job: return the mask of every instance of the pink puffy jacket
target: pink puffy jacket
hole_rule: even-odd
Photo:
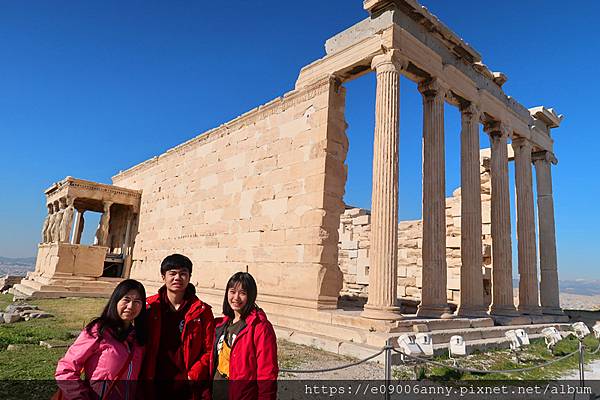
[[[97,331],[94,327],[91,335],[84,329],[62,359],[58,363],[55,375],[56,380],[66,399],[75,400],[93,398],[105,398],[104,393],[110,386],[110,382],[116,379],[129,357],[130,348],[134,353],[128,366],[109,394],[107,398],[131,398],[133,387],[126,381],[133,381],[137,379],[140,372],[144,349],[136,343],[133,332],[124,343],[114,338],[108,329],[103,334],[103,338],[99,340]],[[85,373],[86,381],[81,380],[81,371]]]

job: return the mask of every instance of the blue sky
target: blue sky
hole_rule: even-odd
[[[79,1],[0,1],[0,178],[0,256],[34,256],[44,215],[44,189],[68,175],[108,183],[111,176],[291,90],[302,66],[324,56],[324,40],[367,17],[360,0],[246,1]],[[600,212],[597,205],[600,194],[596,157],[600,143],[595,117],[598,113],[600,34],[596,18],[600,13],[600,3],[590,0],[579,2],[577,7],[565,6],[565,2],[536,0],[499,2],[467,0],[423,0],[423,4],[481,53],[486,64],[510,77],[504,90],[527,107],[546,105],[565,115],[563,125],[553,133],[559,165],[553,169],[560,278],[600,278],[600,267],[595,251],[599,242]],[[372,74],[347,84],[347,115],[350,146],[346,203],[370,208],[374,94],[374,78]],[[400,219],[421,218],[421,101],[415,85],[403,78],[401,103],[401,146]],[[459,186],[458,112],[448,105],[446,123],[447,193]],[[88,239],[95,224],[88,220]]]

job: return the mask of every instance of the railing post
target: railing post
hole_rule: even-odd
[[[585,384],[584,373],[584,367],[585,363],[584,358],[584,350],[583,341],[580,337],[579,342],[579,360],[580,380],[580,385],[582,388]]]
[[[385,393],[385,399],[387,400],[390,398],[390,394],[387,389],[391,383],[392,373],[392,358],[393,338],[388,338],[386,341],[384,354],[385,358],[385,384],[386,388]]]

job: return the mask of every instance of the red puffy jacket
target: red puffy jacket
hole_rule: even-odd
[[[195,293],[194,285],[189,284],[187,289],[190,297],[191,305],[185,316],[185,320],[182,335],[183,355],[188,377],[195,381],[207,381],[210,376],[209,366],[214,336],[214,318],[211,307],[199,300]],[[142,379],[153,380],[155,376],[157,356],[160,342],[161,324],[161,293],[167,289],[163,286],[156,295],[150,296],[147,301],[149,337],[146,347],[146,353],[142,373]]]
[[[275,332],[265,313],[260,308],[256,308],[245,318],[246,326],[237,334],[231,349],[229,369],[229,398],[238,400],[248,398],[257,399],[275,399],[277,392],[276,382],[279,371],[277,359],[277,344]],[[211,376],[214,376],[218,364],[217,339],[215,338],[211,355]],[[224,317],[215,319],[216,335],[220,336],[230,319],[225,315]]]

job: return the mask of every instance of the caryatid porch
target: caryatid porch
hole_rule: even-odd
[[[114,283],[120,279],[129,276],[129,269],[131,265],[131,251],[135,237],[136,221],[139,211],[141,195],[139,191],[67,177],[63,180],[53,185],[45,191],[48,213],[43,224],[41,242],[38,247],[38,251],[35,270],[14,289],[23,293],[35,297],[56,297],[78,295],[74,291],[87,296],[96,289],[99,294],[106,294],[104,289],[111,290]],[[81,244],[86,212],[102,213],[96,230],[94,243],[90,245]],[[89,283],[94,279],[97,283]]]
[[[457,106],[461,113],[461,186],[462,194],[461,277],[460,304],[456,316],[467,317],[495,316],[498,320],[525,315],[560,314],[550,164],[554,157],[551,129],[559,126],[562,118],[551,109],[541,107],[526,109],[503,92],[502,87],[507,80],[505,74],[490,71],[482,62],[479,54],[417,3],[403,0],[365,0],[364,5],[372,17],[338,35],[326,42],[327,56],[303,69],[295,87],[300,88],[328,73],[343,82],[373,71],[377,78],[375,124],[369,289],[369,297],[362,316],[372,320],[393,321],[403,319],[397,299],[397,240],[398,166],[400,76],[405,76],[418,83],[423,99],[423,194],[422,293],[417,318],[452,318],[446,297],[446,253],[444,131],[444,101]],[[489,136],[491,145],[492,296],[491,304],[483,304],[483,290],[481,227],[482,223],[479,164],[479,135],[481,125]],[[514,149],[515,171],[519,289],[518,307],[514,304],[512,282],[513,271],[508,156],[508,145]],[[532,161],[537,173],[539,238],[541,270],[538,275]]]

